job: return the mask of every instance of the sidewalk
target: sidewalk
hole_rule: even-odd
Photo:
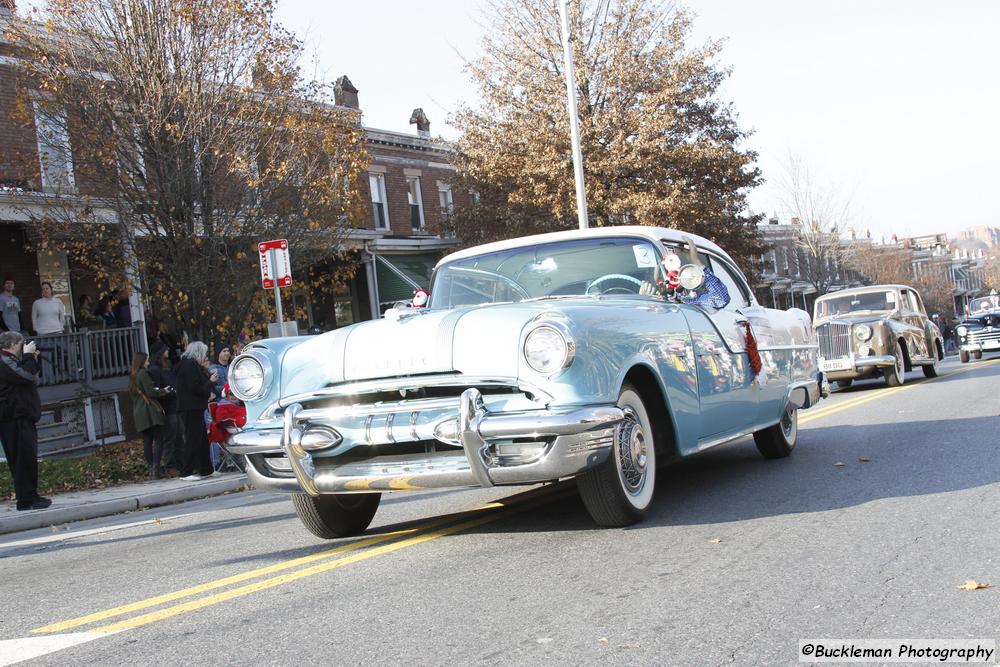
[[[224,473],[218,476],[199,481],[186,482],[175,478],[144,482],[91,491],[69,492],[51,496],[52,505],[44,510],[17,511],[14,501],[0,503],[0,534],[16,532],[106,516],[152,507],[171,504],[243,490],[246,486],[246,475],[241,473]]]

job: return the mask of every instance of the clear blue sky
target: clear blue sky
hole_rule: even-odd
[[[736,107],[742,126],[755,130],[749,145],[760,153],[760,164],[769,183],[751,196],[754,209],[769,213],[779,208],[775,189],[782,163],[790,152],[805,160],[820,180],[850,200],[858,228],[870,227],[875,235],[954,232],[973,224],[1000,225],[996,194],[1000,192],[1000,127],[1000,3],[991,0],[943,2],[904,0],[805,2],[798,0],[700,0],[685,3],[696,15],[696,39],[726,38],[719,64],[734,70],[723,93]],[[279,0],[279,19],[304,36],[330,80],[346,72],[359,89],[366,125],[405,131],[411,109],[421,106],[432,121],[432,133],[455,137],[444,122],[463,100],[475,99],[476,92],[462,70],[462,56],[475,57],[481,32],[479,2],[454,0],[423,2],[372,0],[362,3],[317,3],[304,0]]]

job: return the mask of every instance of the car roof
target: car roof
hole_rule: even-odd
[[[817,298],[817,301],[823,299],[832,298],[848,294],[853,294],[892,290],[898,290],[907,289],[915,292],[918,291],[909,286],[900,284],[884,284],[880,285],[874,285],[855,288],[845,289],[827,293]]]
[[[641,237],[655,244],[665,241],[680,243],[684,243],[683,236],[690,236],[700,248],[718,254],[730,262],[735,267],[740,268],[725,251],[713,242],[695,234],[673,229],[637,225],[623,226],[597,227],[584,230],[569,230],[521,237],[489,243],[461,250],[445,256],[438,262],[437,267],[450,262],[490,253],[542,244],[571,240],[612,237]]]

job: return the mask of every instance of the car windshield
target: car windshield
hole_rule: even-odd
[[[847,314],[864,311],[891,311],[897,307],[897,293],[891,289],[886,291],[857,293],[848,295],[825,298],[816,301],[814,319]]]
[[[969,312],[973,314],[989,312],[996,310],[1000,310],[1000,296],[994,295],[970,300],[969,305]]]
[[[491,303],[516,302],[532,299],[588,295],[615,294],[621,295],[638,294],[643,282],[654,282],[659,256],[653,245],[641,239],[621,238],[596,238],[565,241],[514,248],[450,262],[440,267],[435,274],[430,307],[443,309]]]

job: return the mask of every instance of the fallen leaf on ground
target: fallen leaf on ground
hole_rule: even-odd
[[[626,643],[621,645],[621,648],[628,649],[635,649],[640,647],[641,646],[637,643]]]
[[[608,638],[604,637],[603,637],[598,640],[600,644],[608,644],[609,642]]]
[[[835,462],[834,465],[836,467],[844,467],[846,464],[844,462],[838,461],[839,462]]]
[[[970,579],[966,581],[963,585],[959,586],[959,589],[970,591],[975,590],[989,588],[991,584],[983,582],[979,582]]]
[[[154,518],[154,523],[157,525],[163,524],[160,518]]]
[[[866,457],[858,457],[858,461],[864,463],[870,462],[870,459]]]
[[[721,539],[719,538],[712,538],[714,539],[710,539],[709,542],[711,544],[717,544],[721,543]]]

